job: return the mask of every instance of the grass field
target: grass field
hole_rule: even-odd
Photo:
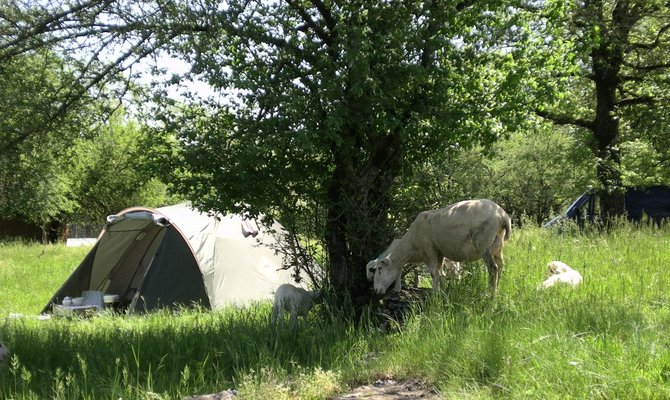
[[[321,308],[311,314],[294,339],[289,332],[271,330],[268,324],[270,305],[262,304],[243,310],[163,312],[142,317],[102,316],[87,320],[62,320],[38,321],[35,317],[87,250],[54,246],[0,245],[0,339],[13,351],[13,358],[0,364],[0,399],[179,399],[188,395],[236,389],[241,399],[324,399],[353,386],[383,377],[418,380],[435,387],[443,398],[486,399],[490,398],[557,399],[573,398],[636,399],[670,399],[670,231],[622,227],[607,235],[596,232],[574,235],[559,235],[539,229],[517,229],[505,249],[506,265],[499,296],[492,300],[485,296],[487,281],[482,264],[468,265],[475,272],[418,308],[405,324],[389,333],[382,332],[369,322],[355,326]],[[575,289],[564,287],[538,290],[548,260],[562,260],[581,272],[585,281]],[[9,318],[10,313],[24,313],[24,318]]]

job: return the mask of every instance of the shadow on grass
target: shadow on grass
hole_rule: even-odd
[[[84,320],[53,319],[49,321],[38,321],[25,319],[7,320],[0,324],[0,337],[12,349],[13,359],[0,365],[0,397],[32,392],[39,398],[52,398],[57,387],[65,382],[94,398],[126,394],[130,387],[152,392],[182,395],[223,390],[234,386],[240,377],[263,370],[280,371],[288,375],[297,369],[332,368],[357,347],[364,332],[337,318],[312,315],[309,322],[302,321],[295,336],[287,329],[276,329],[269,323],[270,305],[259,305],[239,310],[231,309],[219,312],[195,311],[177,313],[165,311],[139,317],[105,316]]]

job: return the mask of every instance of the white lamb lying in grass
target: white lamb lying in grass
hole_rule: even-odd
[[[299,287],[296,287],[290,284],[283,284],[275,291],[275,296],[272,313],[272,323],[276,325],[279,320],[283,324],[286,312],[290,313],[291,328],[294,333],[296,329],[298,316],[306,317],[309,312],[321,295],[321,291],[309,291]]]
[[[550,261],[547,266],[547,273],[549,276],[542,284],[541,288],[547,288],[553,286],[558,283],[563,283],[575,286],[582,282],[582,277],[580,273],[561,261]]]

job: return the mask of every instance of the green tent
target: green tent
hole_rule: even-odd
[[[106,295],[118,295],[118,306],[130,313],[177,306],[198,304],[216,309],[228,304],[241,305],[260,300],[271,299],[276,288],[283,283],[294,283],[292,278],[293,270],[282,269],[282,257],[276,253],[277,241],[274,234],[258,226],[254,220],[237,215],[210,215],[193,210],[187,203],[158,209],[130,208],[109,217],[94,247],[46,306],[44,312],[50,311],[53,304],[60,304],[65,296],[78,297],[85,291],[96,291]],[[276,222],[270,231],[283,232],[282,226]]]

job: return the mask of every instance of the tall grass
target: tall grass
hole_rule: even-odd
[[[0,339],[10,347],[14,357],[0,365],[0,398],[33,399],[176,399],[198,393],[211,393],[234,387],[242,399],[286,398],[323,399],[354,385],[384,377],[418,379],[436,387],[443,398],[670,398],[670,297],[668,293],[670,257],[670,231],[622,226],[609,235],[598,232],[564,235],[538,229],[517,230],[505,250],[506,264],[499,295],[494,300],[486,295],[487,278],[480,262],[466,266],[470,271],[461,282],[450,283],[445,292],[418,306],[406,323],[389,332],[379,331],[373,323],[354,325],[320,308],[302,323],[295,338],[288,329],[276,331],[268,325],[269,304],[219,311],[162,312],[140,317],[105,315],[87,320],[12,318],[0,314]],[[581,271],[585,282],[576,288],[558,287],[539,291],[547,261],[559,259]],[[0,310],[37,313],[66,276],[61,276],[48,294],[32,287],[31,279],[22,284],[27,290],[15,291],[23,298],[39,292],[40,301],[0,297]],[[19,273],[36,274],[45,266],[32,264],[10,267],[35,270]],[[2,263],[0,276],[14,276]],[[22,251],[33,254],[40,251],[28,245]],[[64,254],[51,264],[66,263]]]
[[[670,279],[667,270],[670,265],[670,238],[667,231],[637,230],[625,225],[609,236],[591,232],[585,236],[560,236],[541,230],[519,230],[506,250],[508,268],[503,280],[500,296],[492,301],[476,294],[481,291],[482,282],[464,282],[449,289],[448,300],[434,299],[427,311],[415,316],[401,334],[393,337],[392,360],[385,366],[392,375],[422,376],[439,386],[446,397],[597,398],[668,398],[670,393],[670,300],[667,290]],[[537,288],[544,278],[544,265],[554,259],[559,259],[581,271],[585,278],[583,285],[576,288],[560,287],[543,290]]]
[[[3,338],[15,354],[14,359],[0,369],[0,386],[8,398],[44,398],[52,395],[57,398],[180,398],[191,394],[217,392],[234,386],[251,398],[274,398],[277,391],[287,390],[287,398],[293,398],[289,380],[301,382],[300,391],[309,390],[307,384],[318,376],[322,383],[312,389],[314,393],[322,393],[324,382],[337,376],[337,372],[324,372],[335,368],[352,348],[361,347],[367,338],[358,333],[348,335],[349,325],[328,323],[329,335],[323,335],[325,321],[313,317],[310,325],[306,323],[296,339],[288,331],[274,332],[269,325],[270,305],[259,305],[241,310],[225,310],[221,312],[191,311],[183,313],[162,312],[140,317],[104,316],[87,320],[73,321],[58,319],[47,321],[7,319],[0,328]],[[334,380],[327,384],[339,389],[339,383]]]
[[[12,313],[28,313],[35,314],[39,313],[59,287],[77,266],[90,249],[89,247],[68,247],[61,245],[49,245],[27,244],[19,242],[0,242],[0,318]]]

